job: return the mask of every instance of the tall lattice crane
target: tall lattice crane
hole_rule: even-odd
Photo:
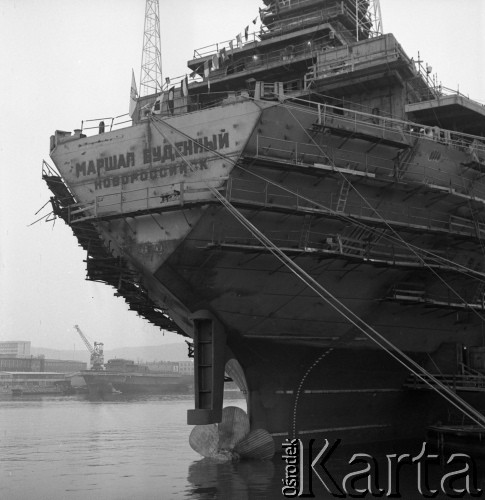
[[[161,54],[160,22],[159,13],[159,0],[146,0],[145,17],[142,56],[140,82],[140,96],[148,95],[157,93],[161,91],[162,85]]]
[[[104,354],[103,352],[104,344],[99,342],[94,342],[94,348],[90,343],[85,336],[81,330],[78,325],[74,325],[75,330],[76,329],[87,348],[91,355],[90,358],[91,369],[96,370],[104,370]]]
[[[380,0],[355,0],[356,33],[357,41],[360,37],[359,33],[365,34],[364,38],[380,36],[384,33],[383,28],[380,4]]]

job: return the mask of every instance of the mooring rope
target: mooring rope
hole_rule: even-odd
[[[319,297],[388,354],[456,408],[481,427],[485,428],[485,417],[440,381],[373,328],[360,318],[334,296],[312,277],[302,269],[246,218],[216,189],[203,180],[207,187],[218,201],[247,229],[260,241],[265,248],[270,252],[309,288],[315,292]],[[179,150],[171,139],[156,126],[156,122],[166,125],[176,132],[195,140],[161,119],[153,120],[154,127],[172,147],[188,167],[191,172],[195,173],[193,166]]]
[[[411,245],[407,243],[391,225],[387,221],[368,201],[349,181],[342,172],[338,171],[339,175],[343,178],[344,181],[348,182],[357,195],[367,206],[395,236],[398,241],[411,251],[421,262],[426,267],[446,286],[454,295],[474,312],[479,318],[483,322],[485,319],[480,313],[470,306],[464,298],[447,282],[440,276],[438,272],[431,267],[427,263]],[[309,138],[320,151],[323,155],[325,153],[310,135],[298,119],[294,116],[288,106],[286,109],[292,117],[300,126]],[[477,234],[479,241],[483,251],[482,241]]]
[[[403,245],[410,250],[417,256],[416,252],[425,256],[420,259],[424,265],[429,266],[424,259],[428,258],[436,262],[446,265],[457,272],[483,283],[485,283],[485,274],[474,270],[445,258],[429,250],[423,249],[405,241],[397,233],[397,237],[382,232],[352,218],[344,214],[340,213],[321,203],[292,190],[274,181],[252,171],[244,167],[230,157],[208,147],[201,145],[204,149],[229,162],[235,167],[244,172],[284,191],[295,196],[301,200],[306,201],[323,210],[335,217],[351,223],[355,226],[377,235],[385,240]],[[167,122],[163,122],[158,118],[154,119],[163,123],[167,126],[187,139],[194,141],[189,135],[177,129]],[[381,220],[387,224],[387,222],[378,214]],[[451,287],[446,282],[446,286]]]

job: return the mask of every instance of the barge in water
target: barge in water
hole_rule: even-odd
[[[104,370],[86,370],[81,372],[91,395],[104,396],[113,392],[113,391],[125,394],[187,394],[193,390],[193,377],[172,372],[160,371],[159,372],[150,370],[146,365],[137,364],[130,360],[118,358],[108,360]]]

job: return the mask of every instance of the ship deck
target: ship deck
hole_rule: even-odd
[[[472,134],[485,129],[485,106],[460,94],[455,94],[441,96],[437,99],[428,100],[404,105],[407,114],[420,123],[427,125],[433,125],[437,122],[442,123],[445,128],[450,127],[461,130],[465,130]]]

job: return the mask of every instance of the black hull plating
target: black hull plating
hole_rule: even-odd
[[[286,345],[254,340],[238,350],[239,359],[244,369],[249,390],[248,404],[252,428],[265,428],[273,435],[278,447],[286,438],[299,437],[305,444],[310,439],[341,439],[343,445],[356,445],[381,442],[395,443],[402,440],[421,441],[425,439],[427,426],[442,422],[457,421],[462,419],[459,411],[433,390],[415,389],[404,387],[410,372],[384,352],[373,349],[357,350],[338,348],[328,348],[320,349],[313,346]],[[479,410],[485,410],[485,393],[469,392],[459,394]],[[415,354],[413,359],[424,362],[424,354]]]

